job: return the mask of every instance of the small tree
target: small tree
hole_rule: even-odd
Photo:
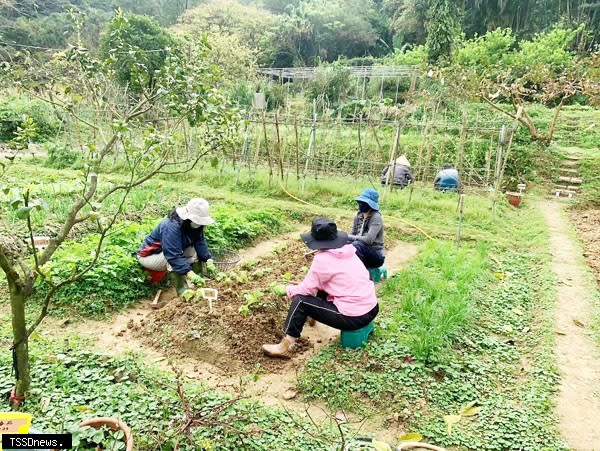
[[[145,90],[153,88],[156,74],[161,70],[169,54],[175,46],[174,40],[164,29],[150,17],[133,14],[124,14],[121,9],[117,9],[113,20],[107,24],[105,32],[101,35],[101,53],[114,71],[116,79],[122,86],[127,87],[133,92],[139,94]]]
[[[426,23],[428,56],[430,63],[437,63],[441,57],[450,58],[456,41],[460,34],[460,25],[458,19],[458,9],[456,3],[452,0],[431,0],[427,15]]]
[[[585,76],[571,73],[558,76],[553,78],[549,77],[545,82],[535,85],[531,85],[522,79],[511,81],[495,81],[487,79],[482,79],[479,88],[478,97],[494,109],[516,120],[527,128],[533,140],[545,146],[549,145],[553,138],[562,108],[567,104],[570,99],[577,95],[589,96],[595,102],[600,92],[600,83]],[[528,105],[531,101],[554,107],[554,112],[547,129],[541,129],[534,119],[528,112]],[[522,114],[516,114],[521,109]]]
[[[219,146],[227,139],[236,120],[217,87],[218,74],[197,59],[191,60],[178,53],[168,54],[152,85],[139,85],[142,95],[132,99],[121,89],[112,83],[113,73],[105,71],[106,65],[90,57],[85,49],[74,47],[67,51],[57,54],[49,64],[39,67],[34,60],[26,67],[10,67],[22,90],[53,105],[72,134],[84,163],[81,175],[82,189],[70,197],[67,211],[60,220],[60,227],[43,251],[37,249],[35,237],[37,230],[47,231],[39,213],[46,205],[33,184],[18,190],[5,187],[4,193],[12,192],[16,197],[10,203],[1,205],[3,219],[0,223],[0,267],[5,274],[9,289],[12,317],[13,343],[12,350],[16,381],[16,397],[26,397],[31,382],[28,347],[29,337],[49,312],[54,295],[65,286],[82,278],[98,261],[104,240],[119,218],[128,195],[143,183],[160,174],[181,174],[193,169],[202,157]],[[97,230],[98,237],[92,262],[76,270],[68,277],[58,280],[49,273],[46,266],[73,231],[84,224]],[[41,311],[34,320],[27,322],[25,307],[41,281],[49,288],[41,301]],[[123,168],[117,176],[111,179],[110,173],[115,161]],[[161,121],[166,116],[176,120]],[[116,51],[126,51],[124,47],[117,47]],[[195,43],[202,49],[204,43]]]

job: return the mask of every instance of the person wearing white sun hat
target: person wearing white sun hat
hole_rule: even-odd
[[[182,294],[188,287],[187,281],[194,281],[201,269],[200,262],[206,262],[209,271],[214,271],[214,265],[209,251],[204,232],[204,227],[215,222],[209,214],[209,203],[203,198],[193,198],[186,205],[173,209],[169,214],[145,239],[137,253],[139,263],[145,268],[155,271],[168,271],[175,277],[175,283],[178,294]]]
[[[397,188],[402,189],[414,181],[410,168],[410,163],[404,154],[395,160],[395,161],[391,166],[387,166],[383,171],[381,175],[381,184],[384,185],[389,184]]]

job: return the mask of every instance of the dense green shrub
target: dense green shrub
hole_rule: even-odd
[[[310,81],[307,85],[306,95],[308,99],[326,102],[335,106],[347,96],[352,86],[350,71],[345,67],[338,65],[332,65],[330,66],[323,66],[318,69],[315,78]]]
[[[140,93],[145,89],[153,87],[156,75],[164,65],[167,56],[175,46],[175,41],[166,30],[162,28],[156,21],[149,17],[129,13],[125,14],[118,10],[112,21],[108,23],[104,32],[101,37],[101,52],[102,56],[114,71],[116,81],[136,93]]]
[[[254,92],[251,85],[246,82],[239,82],[232,87],[229,93],[229,98],[233,104],[242,107],[246,108],[250,108],[253,104]]]
[[[576,38],[581,29],[572,30],[557,26],[545,33],[537,34],[534,38],[529,41],[521,41],[519,51],[508,54],[504,57],[505,64],[509,67],[514,76],[525,76],[532,82],[543,82],[548,76],[548,74],[557,74],[572,67],[574,62],[574,55],[570,50],[570,46]]]
[[[464,42],[463,46],[458,49],[455,56],[455,61],[464,66],[477,68],[479,70],[484,70],[491,69],[498,65],[515,44],[516,38],[510,29],[505,29],[499,28],[489,32],[482,36]]]
[[[391,55],[384,58],[384,63],[396,65],[415,65],[421,68],[427,67],[428,50],[426,45],[418,45],[406,50],[397,50]]]
[[[60,123],[49,105],[42,101],[30,99],[22,95],[13,95],[0,99],[0,141],[7,142],[16,138],[18,130],[30,117],[35,128],[35,136],[30,137],[32,141],[43,141],[56,134],[60,127]]]
[[[78,159],[79,156],[77,152],[69,148],[64,143],[47,143],[45,146],[48,156],[45,162],[45,166],[57,169],[62,169],[72,167]]]
[[[86,316],[95,317],[105,315],[108,311],[122,308],[150,293],[150,287],[145,284],[145,276],[135,257],[135,252],[150,229],[152,224],[120,224],[106,238],[97,264],[79,280],[60,289],[56,294],[53,301],[57,306],[73,308]],[[86,267],[93,259],[99,236],[94,233],[79,241],[67,241],[54,255],[46,270],[47,274],[55,281],[63,280]],[[38,284],[38,296],[43,296],[50,287],[41,280]]]

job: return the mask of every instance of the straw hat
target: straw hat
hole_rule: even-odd
[[[402,165],[407,167],[411,167],[410,163],[406,157],[407,156],[403,155],[396,159],[395,163],[398,165]]]

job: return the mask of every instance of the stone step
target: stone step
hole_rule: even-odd
[[[558,197],[563,197],[572,198],[574,197],[576,193],[572,191],[568,190],[557,189],[553,189],[551,192],[552,195]]]
[[[554,187],[554,189],[566,190],[573,191],[577,192],[580,188],[579,186],[567,185],[563,185],[555,184]]]
[[[581,178],[571,177],[567,177],[561,176],[557,179],[561,182],[565,182],[570,184],[574,184],[578,185],[582,183],[582,179]]]
[[[560,167],[559,169],[561,173],[569,174],[573,174],[577,175],[579,174],[579,170],[574,168],[564,167]]]
[[[579,167],[581,163],[580,160],[563,160],[560,167],[563,168],[577,168]]]

